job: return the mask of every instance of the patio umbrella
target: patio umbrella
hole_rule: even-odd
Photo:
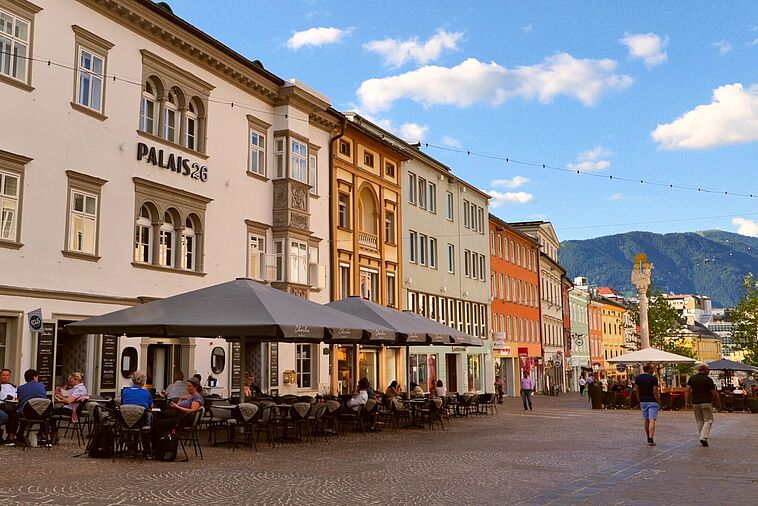
[[[708,362],[707,365],[711,370],[730,371],[731,372],[735,371],[750,372],[758,372],[758,367],[753,366],[748,364],[745,364],[726,359],[721,359],[716,361]]]
[[[667,352],[653,348],[646,348],[641,350],[626,353],[607,360],[607,362],[617,364],[644,364],[648,363],[655,364],[694,364],[696,360],[692,358]]]

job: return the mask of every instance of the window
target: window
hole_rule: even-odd
[[[96,251],[97,218],[98,198],[96,195],[73,189],[71,193],[69,223],[69,239],[68,250],[70,251],[95,255]]]
[[[499,258],[503,258],[503,237],[500,235],[498,235],[498,256]]]
[[[275,138],[274,143],[275,151],[274,149],[275,163],[274,178],[280,179],[286,177],[285,148],[286,146],[284,138]]]
[[[490,233],[491,237],[491,255],[493,255],[493,257],[496,253],[495,244],[495,233],[493,232]]]
[[[396,290],[395,283],[395,272],[387,272],[386,277],[387,286],[386,297],[386,302],[387,306],[394,307],[396,306],[396,298],[395,294]]]
[[[409,172],[408,174],[409,182],[408,180],[409,198],[409,203],[416,205],[417,199],[417,179],[415,174]]]
[[[185,221],[185,226],[181,234],[181,269],[195,270],[196,243],[195,226],[191,218],[188,217]]]
[[[172,216],[167,212],[164,216],[163,224],[159,227],[159,257],[158,262],[160,266],[173,267],[174,265],[174,260],[173,256],[174,250],[174,226]]]
[[[505,292],[504,279],[504,275],[501,273],[498,274],[499,297],[501,300],[505,300]]]
[[[313,195],[318,195],[318,162],[316,154],[311,154],[308,159],[309,160],[308,171],[308,179],[310,187],[310,193]]]
[[[453,193],[449,191],[446,194],[446,219],[453,221],[454,217]]]
[[[448,299],[448,323],[450,327],[455,327],[457,323],[456,308],[456,301],[453,299]]]
[[[264,280],[265,264],[265,237],[255,234],[248,234],[248,277],[258,280]]]
[[[312,388],[313,353],[313,345],[309,344],[296,344],[296,366],[297,384],[298,388]]]
[[[140,208],[140,213],[136,221],[134,261],[144,263],[152,263],[152,254],[153,234],[152,225],[153,221],[150,210],[144,205]]]
[[[422,209],[426,209],[427,193],[427,183],[426,179],[419,177],[418,180],[418,207]]]
[[[374,302],[378,302],[379,290],[379,276],[377,271],[368,269],[362,269],[360,271],[360,287],[361,297],[367,300],[370,300]]]
[[[386,176],[391,178],[395,178],[396,171],[396,167],[394,163],[390,162],[386,162],[385,165],[385,172]]]
[[[480,234],[484,234],[484,212],[483,208],[479,207],[477,210],[478,214],[478,230]]]
[[[441,324],[446,325],[447,323],[447,302],[445,298],[441,297],[439,299],[439,307],[438,312],[439,316],[439,320]]]
[[[307,285],[308,283],[308,255],[307,244],[296,241],[290,241],[290,258],[289,256],[290,267],[289,282]]]
[[[394,212],[389,211],[385,211],[385,242],[388,244],[395,244],[395,216]]]
[[[417,240],[417,233],[413,231],[409,231],[409,262],[414,263],[416,262]]]
[[[485,256],[483,255],[479,255],[479,279],[482,281],[486,280],[485,279]]]
[[[340,140],[339,143],[339,153],[344,156],[349,157],[351,156],[351,144],[348,142],[344,140]]]
[[[476,304],[472,304],[472,332],[475,337],[479,337],[479,327],[478,320],[479,316],[478,305]]]
[[[478,278],[478,268],[479,264],[478,259],[478,254],[474,252],[471,255],[471,276],[474,280]]]
[[[294,139],[290,139],[290,175],[289,173],[290,178],[299,181],[308,185],[308,146],[300,141]]]
[[[428,210],[431,212],[436,214],[436,184],[429,182],[428,185]]]
[[[455,249],[453,244],[448,243],[447,248],[447,269],[449,273],[455,273]]]
[[[4,10],[0,10],[0,74],[7,76],[25,83],[28,81],[27,58],[30,54],[29,48],[30,44],[31,23],[27,20],[12,14]]]
[[[470,225],[470,213],[469,208],[470,210],[470,205],[469,201],[465,200],[464,200],[463,205],[463,209],[464,227],[469,229]]]
[[[477,354],[475,355],[467,355],[468,391],[473,392],[481,391],[482,387],[482,372],[483,374],[482,366],[483,364],[482,355]]]
[[[463,302],[459,300],[458,302],[457,300],[457,327],[459,331],[463,331],[464,327],[464,321]]]
[[[250,130],[250,163],[249,172],[266,177],[266,136],[263,134],[255,130]]]
[[[470,277],[471,259],[471,252],[468,250],[464,250],[464,276],[469,277]]]
[[[437,238],[429,238],[429,267],[437,269],[437,256],[438,258],[437,249]]]
[[[284,252],[285,244],[284,240],[275,240],[274,243],[274,261],[275,281],[284,281]]]
[[[188,148],[194,150],[198,150],[198,140],[199,128],[198,110],[194,100],[189,103],[186,113],[185,111],[185,122],[184,145]],[[258,166],[262,167],[263,175],[265,175],[265,164],[261,164]]]
[[[485,337],[486,335],[486,324],[487,318],[486,314],[487,310],[486,311],[486,306],[480,304],[479,306],[480,316],[479,320],[480,324],[480,336]]]
[[[145,82],[142,94],[140,113],[140,130],[150,134],[155,134],[157,123],[156,117],[158,109],[157,96],[157,89],[155,84],[150,78]]]
[[[363,161],[364,165],[373,168],[374,166],[374,156],[373,154],[368,152],[364,152],[364,159]]]
[[[464,313],[463,317],[465,328],[465,333],[472,336],[471,321],[471,302],[464,302]]]
[[[509,276],[506,276],[506,300],[510,302],[511,300],[512,302],[511,291],[511,280]]]
[[[419,256],[418,261],[419,265],[427,265],[427,240],[428,240],[427,236],[423,234],[419,234]]]
[[[77,90],[76,101],[78,104],[101,113],[103,102],[102,104],[104,77],[104,57],[101,56],[86,48],[80,47],[79,52],[77,66]]]
[[[338,204],[338,227],[345,229],[350,229],[350,206],[349,195],[344,193],[339,193]]]
[[[340,270],[340,298],[343,299],[350,295],[350,266],[347,264],[340,264],[339,268]]]
[[[20,175],[0,171],[0,239],[14,242],[18,240],[17,236],[20,186]]]
[[[308,261],[307,272],[309,284],[312,288],[320,288],[325,287],[325,279],[321,277],[326,275],[324,270],[323,272],[319,266],[319,250],[318,246],[310,245],[308,251]]]
[[[416,293],[414,292],[408,291],[408,301],[407,310],[414,312],[416,311]]]
[[[179,125],[179,114],[176,94],[174,92],[170,91],[166,100],[163,105],[163,128],[162,137],[171,142],[178,143]]]

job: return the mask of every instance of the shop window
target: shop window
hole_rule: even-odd
[[[122,350],[121,359],[121,373],[122,377],[126,378],[130,378],[131,376],[137,369],[138,356],[137,349],[133,347],[127,347]]]
[[[476,355],[467,355],[468,371],[468,391],[473,392],[482,391],[482,366],[483,364],[482,355],[476,354]]]
[[[224,348],[216,346],[212,349],[211,356],[211,371],[215,374],[220,374],[224,372],[225,366],[225,352]]]
[[[313,350],[313,345],[307,344],[297,344],[296,353],[296,364],[297,384],[298,388],[313,388],[313,359],[314,355]]]

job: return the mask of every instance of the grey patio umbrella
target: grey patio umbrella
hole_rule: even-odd
[[[731,371],[754,372],[758,372],[758,367],[753,366],[748,364],[741,363],[726,359],[721,359],[716,361],[708,362],[707,365],[711,370]]]

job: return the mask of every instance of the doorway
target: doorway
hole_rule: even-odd
[[[457,354],[448,353],[446,356],[447,385],[448,392],[457,392],[458,388],[457,363]]]
[[[174,371],[181,370],[185,375],[185,381],[191,375],[189,371],[183,371],[182,368],[183,361],[182,352],[183,347],[180,345],[162,344],[149,344],[147,348],[147,362],[146,366],[147,384],[157,392],[161,392],[163,390],[174,381]]]

